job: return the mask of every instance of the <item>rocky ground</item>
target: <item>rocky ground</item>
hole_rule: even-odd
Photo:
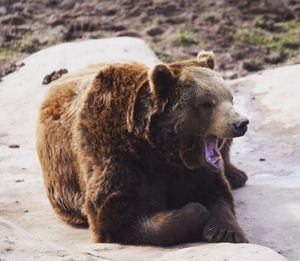
[[[93,244],[88,230],[69,226],[56,217],[46,196],[35,148],[35,125],[40,104],[50,86],[42,85],[44,75],[58,68],[65,68],[71,73],[85,66],[99,61],[106,63],[122,60],[134,60],[142,62],[151,67],[159,61],[152,51],[145,45],[144,41],[134,38],[123,37],[101,40],[92,40],[75,43],[60,44],[36,53],[28,57],[23,61],[25,65],[12,74],[5,76],[0,84],[0,181],[0,260],[45,261],[77,260],[94,261],[100,260],[129,261],[222,261],[226,260],[261,261],[299,261],[300,223],[300,146],[299,97],[300,65],[285,66],[227,82],[231,86],[234,97],[235,105],[239,111],[250,119],[249,130],[245,136],[235,139],[231,155],[234,163],[248,174],[249,179],[245,187],[233,191],[235,201],[237,217],[251,244],[237,244],[221,243],[213,244],[197,243],[190,245],[180,245],[167,248],[132,246],[113,244]]]
[[[19,65],[16,61],[38,50],[61,42],[92,38],[102,38],[114,36],[132,36],[144,38],[162,61],[169,61],[192,57],[201,49],[215,50],[219,58],[218,68],[223,71],[227,78],[234,78],[278,64],[295,63],[300,63],[300,0],[205,0],[201,1],[187,0],[147,0],[143,1],[127,0],[95,0],[87,1],[65,0],[0,0],[0,77],[14,71]]]

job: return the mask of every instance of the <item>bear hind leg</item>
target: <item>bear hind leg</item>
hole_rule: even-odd
[[[59,196],[54,196],[58,194],[50,193],[48,193],[48,197],[53,208],[55,212],[59,217],[60,219],[69,224],[73,226],[83,227],[87,227],[88,225],[87,219],[85,215],[82,213],[81,208],[83,201],[83,197],[81,193],[73,193],[73,191],[71,195],[70,193],[67,197],[64,197],[64,195],[59,194]]]

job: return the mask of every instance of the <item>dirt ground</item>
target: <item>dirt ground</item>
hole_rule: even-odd
[[[236,78],[255,71],[281,64],[291,64],[300,62],[300,0],[204,0],[200,1],[188,0],[147,0],[143,1],[127,0],[94,0],[88,1],[62,0],[0,0],[0,77],[14,71],[20,65],[15,63],[22,58],[41,49],[61,42],[92,38],[96,39],[114,36],[133,36],[142,38],[148,42],[160,59],[167,62],[184,58],[194,57],[200,49],[214,50],[219,58],[218,67],[223,71],[226,78]]]

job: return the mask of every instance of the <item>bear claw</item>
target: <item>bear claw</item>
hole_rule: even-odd
[[[228,225],[228,227],[224,227],[224,225],[219,225],[211,226],[209,225],[204,228],[203,237],[205,240],[211,243],[225,242],[234,243],[247,243],[249,242],[240,228],[236,227],[232,225]]]

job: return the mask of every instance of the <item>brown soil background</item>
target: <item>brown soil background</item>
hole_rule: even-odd
[[[0,0],[0,77],[14,71],[18,66],[17,61],[26,56],[41,49],[62,42],[84,39],[96,39],[117,36],[128,36],[139,37],[145,40],[156,53],[162,61],[168,62],[180,59],[194,57],[200,49],[214,50],[217,55],[218,63],[218,69],[224,72],[225,78],[236,78],[258,70],[283,64],[292,64],[300,62],[300,0],[205,0],[201,1],[185,0],[147,0],[143,1],[127,0],[96,0],[86,1],[64,0],[25,0],[21,1],[7,0]]]

